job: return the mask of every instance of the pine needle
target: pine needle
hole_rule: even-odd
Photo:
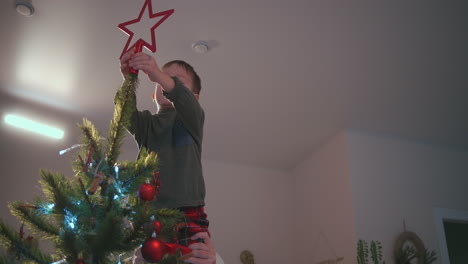
[[[98,131],[92,122],[85,118],[83,120],[83,124],[79,126],[82,132],[83,138],[82,136],[82,141],[84,145],[83,149],[88,150],[90,146],[93,146],[94,150],[94,152],[93,156],[94,160],[101,160],[101,153],[102,149],[101,138]]]
[[[115,108],[113,118],[110,124],[110,128],[107,137],[107,148],[106,155],[109,168],[114,165],[118,158],[123,140],[126,134],[126,128],[130,126],[130,120],[134,110],[136,107],[135,91],[138,85],[138,79],[137,75],[131,75],[126,79],[117,93],[115,100]]]
[[[0,236],[1,242],[8,247],[20,251],[21,255],[40,264],[51,264],[54,260],[48,255],[44,254],[37,249],[26,244],[26,242],[20,237],[18,233],[8,226],[0,218]],[[3,258],[3,260],[6,261],[6,258]]]
[[[40,172],[42,189],[47,198],[55,204],[55,210],[62,212],[67,208],[72,206],[71,200],[74,195],[74,191],[67,180],[63,174],[59,173],[53,173],[47,170],[41,169]]]
[[[43,234],[48,239],[56,239],[59,234],[59,229],[54,223],[50,221],[50,219],[42,215],[39,215],[35,209],[28,208],[27,204],[17,201],[9,204],[8,206],[12,214],[13,215],[23,222],[35,232]]]

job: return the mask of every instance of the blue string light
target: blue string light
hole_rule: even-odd
[[[120,167],[116,166],[115,165],[114,170],[116,174],[116,179],[118,179],[119,168]]]
[[[114,182],[115,189],[117,190],[117,194],[114,196],[114,200],[116,200],[120,198],[125,196],[122,190],[121,185],[118,181],[117,179],[118,179],[119,168],[118,166],[114,166],[115,176],[115,178],[113,178]]]
[[[67,260],[63,259],[52,263],[50,264],[62,264],[67,262],[65,261]]]
[[[76,144],[66,149],[59,151],[59,155],[62,155],[71,150],[75,148],[83,146],[83,144]]]
[[[65,209],[65,216],[64,218],[65,226],[73,230],[74,228],[75,230],[77,220],[77,216],[73,215],[70,211]]]
[[[54,208],[55,204],[52,203],[49,203],[45,204],[41,205],[43,206],[39,206],[38,210],[39,214],[42,214],[47,215],[51,214]]]

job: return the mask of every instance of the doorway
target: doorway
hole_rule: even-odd
[[[468,222],[461,221],[445,220],[444,223],[444,228],[449,258],[450,264],[464,264],[468,263]]]
[[[464,264],[468,263],[468,211],[439,208],[435,208],[434,211],[439,248],[438,260],[439,258],[442,264]]]

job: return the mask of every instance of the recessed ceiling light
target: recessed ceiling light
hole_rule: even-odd
[[[31,16],[34,14],[34,8],[32,4],[32,0],[16,0],[15,3],[16,11],[20,14],[24,16],[30,17]]]
[[[11,114],[7,114],[4,118],[5,123],[15,127],[23,129],[28,131],[37,133],[46,136],[57,139],[62,139],[64,135],[64,131],[60,129],[40,123],[18,115]]]
[[[205,41],[198,41],[192,44],[192,49],[197,53],[203,54],[207,52],[208,52],[209,48],[208,43]]]

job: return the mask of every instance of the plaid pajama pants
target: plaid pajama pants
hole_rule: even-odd
[[[199,242],[204,242],[202,241],[191,240],[191,237],[197,233],[202,232],[207,232],[211,236],[208,229],[209,223],[208,218],[207,220],[207,215],[204,211],[204,207],[184,207],[178,209],[184,212],[185,216],[183,220],[183,226],[179,229],[178,236],[178,244],[183,246],[187,246],[191,244]]]

